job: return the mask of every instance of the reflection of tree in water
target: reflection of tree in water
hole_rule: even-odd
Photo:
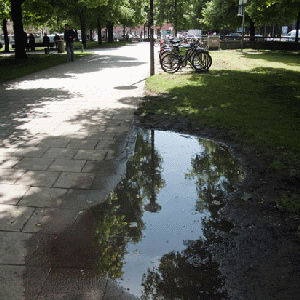
[[[126,177],[118,184],[116,188],[110,195],[105,203],[91,210],[96,220],[95,238],[96,238],[99,251],[98,262],[98,268],[102,273],[107,272],[111,278],[118,278],[122,276],[123,259],[126,252],[126,246],[128,242],[138,243],[142,236],[142,231],[144,228],[144,224],[142,220],[144,199],[156,199],[156,195],[160,189],[164,186],[164,182],[161,176],[161,167],[160,165],[162,160],[158,153],[154,150],[153,139],[149,132],[142,131],[138,133],[135,148],[135,153],[127,163],[126,168]]]
[[[218,267],[217,263],[212,261],[210,257],[210,253],[206,251],[202,241],[200,240],[194,242],[183,251],[181,252],[172,252],[164,255],[160,260],[160,264],[157,268],[149,269],[147,275],[144,274],[143,281],[144,293],[141,299],[170,300],[185,300],[204,299],[208,300],[213,299],[218,300],[227,299],[227,293],[222,288],[224,279],[222,277]]]
[[[216,234],[219,231],[226,231],[232,229],[232,224],[220,218],[218,211],[225,195],[233,191],[235,185],[242,180],[243,176],[236,159],[232,155],[227,147],[205,140],[199,139],[200,147],[203,151],[191,159],[192,170],[186,176],[187,180],[196,178],[196,186],[199,198],[196,203],[196,210],[201,212],[207,208],[210,212],[210,217],[203,220],[203,233],[206,239],[191,242],[187,248],[181,252],[173,252],[166,254],[161,258],[159,266],[148,270],[143,279],[144,294],[142,299],[158,299],[179,300],[187,299],[191,300],[196,299],[227,299],[227,293],[223,288],[224,281],[218,268],[218,264],[212,261],[210,252],[207,250],[207,246],[219,240]]]
[[[224,197],[234,190],[234,186],[243,179],[243,173],[239,166],[237,159],[233,156],[228,147],[208,140],[199,139],[199,143],[202,148],[201,152],[191,159],[192,170],[185,176],[188,178],[196,178],[196,186],[198,194],[198,199],[196,203],[196,210],[201,212],[205,209],[210,210],[210,217],[203,220],[205,225],[203,231],[204,235],[212,242],[213,241],[217,242],[220,238],[216,237],[216,231],[228,231],[232,228],[232,224],[220,218],[218,211],[224,199]]]
[[[225,195],[233,191],[234,186],[241,180],[243,176],[237,160],[232,155],[228,147],[218,144],[208,140],[199,139],[199,144],[204,150],[191,159],[192,170],[185,177],[191,179],[197,178],[196,184],[199,197],[196,206],[196,211],[202,211],[207,208],[211,204],[220,202],[221,204]]]

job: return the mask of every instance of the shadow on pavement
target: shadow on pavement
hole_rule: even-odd
[[[128,145],[135,142],[131,132],[133,114],[140,96],[120,95],[119,100],[101,108],[95,106],[93,98],[88,98],[89,104],[83,105],[84,90],[71,85],[65,89],[61,79],[69,80],[80,74],[89,74],[107,68],[121,68],[134,67],[142,64],[133,57],[93,56],[85,59],[27,76],[17,81],[0,85],[0,176],[0,211],[1,239],[6,248],[0,248],[2,270],[0,277],[4,287],[0,296],[11,295],[10,283],[15,281],[16,300],[23,289],[26,299],[57,299],[62,296],[71,299],[107,299],[102,297],[131,299],[124,290],[120,288],[103,274],[95,275],[94,265],[97,257],[92,255],[94,250],[90,236],[86,232],[90,231],[93,224],[83,212],[89,208],[105,201],[109,192],[121,179],[129,153]],[[71,250],[74,264],[68,264],[63,255],[58,257],[54,253],[62,253]],[[23,270],[24,287],[20,281]],[[94,90],[94,97],[102,92]],[[53,83],[47,80],[53,78]]]

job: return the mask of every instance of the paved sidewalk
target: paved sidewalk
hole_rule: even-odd
[[[109,191],[113,189],[124,173],[126,161],[134,143],[134,137],[131,133],[134,112],[144,92],[144,79],[148,76],[149,44],[144,43],[110,50],[98,50],[96,54],[73,63],[67,63],[20,79],[0,86],[0,279],[1,285],[0,300],[38,299],[133,299],[106,277],[96,279],[76,267],[63,266],[53,269],[47,252],[58,235],[65,234],[68,240],[72,235],[72,231],[83,213],[88,208],[105,201]],[[86,238],[83,231],[82,236],[76,236],[78,244],[84,244]]]

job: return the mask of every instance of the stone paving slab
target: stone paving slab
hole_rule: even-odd
[[[19,147],[13,154],[14,156],[27,157],[35,158],[39,158],[49,149],[45,147]]]
[[[0,204],[15,204],[15,205],[19,202],[29,189],[31,187],[27,186],[18,185],[6,184],[0,184]]]
[[[70,188],[87,189],[91,188],[95,175],[92,173],[83,173],[67,172],[63,172],[59,177],[55,184],[54,183],[54,187],[59,188]]]
[[[7,156],[5,157],[0,157],[1,170],[2,169],[10,169],[14,167],[22,158],[18,157],[15,157]],[[1,183],[1,178],[0,181]]]
[[[74,157],[75,160],[89,160],[87,159],[98,161],[102,161],[106,156],[108,151],[106,149],[104,150],[92,150],[80,149],[76,154]]]
[[[34,212],[31,217],[25,225],[23,230],[21,231],[25,232],[30,233],[38,232],[44,224],[50,221],[51,219],[52,214],[55,212],[55,208],[38,208],[34,210]]]
[[[61,208],[68,209],[78,209],[81,211],[100,204],[106,201],[106,200],[108,196],[108,191],[98,190],[91,190],[73,189],[69,189],[68,192],[61,205]]]
[[[80,172],[86,163],[86,160],[82,159],[68,159],[58,158],[54,160],[49,167],[48,170],[53,171],[59,171]]]
[[[26,186],[41,187],[50,187],[54,185],[60,174],[60,172],[40,171],[26,171],[14,184]]]
[[[95,139],[89,138],[91,139],[87,139],[75,140],[73,138],[67,146],[67,148],[76,149],[87,149],[91,150],[95,149],[95,148],[99,142],[99,139]]]
[[[25,157],[18,163],[13,167],[16,169],[30,170],[39,171],[43,171],[47,170],[49,166],[53,163],[54,160],[52,159],[38,158],[29,158]]]
[[[20,178],[24,175],[25,171],[23,170],[18,170],[3,168],[4,169],[0,169],[0,183],[3,184],[12,184],[14,183]]]
[[[39,142],[39,146],[42,147],[62,148],[64,148],[70,143],[71,139],[67,137],[48,137],[44,139],[40,138]]]
[[[25,265],[25,260],[27,253],[26,245],[26,241],[31,237],[31,234],[20,232],[13,232],[8,231],[4,232],[0,232],[0,243],[1,247],[0,252],[0,264],[9,265]]]
[[[18,203],[18,205],[33,207],[41,207],[39,208],[48,207],[59,207],[62,203],[64,198],[68,191],[68,189],[59,188],[39,187],[30,187],[23,196],[22,198]]]
[[[73,158],[75,154],[77,151],[77,149],[73,149],[59,148],[49,148],[43,155],[42,157],[45,158],[64,158],[69,159]]]
[[[0,222],[0,226],[1,230],[8,231],[14,231],[18,232],[22,231],[28,219],[30,219],[34,212],[34,208],[25,207],[12,205],[1,205],[0,208],[1,215]]]
[[[105,288],[107,284],[107,280],[105,276],[101,277],[99,276],[95,277],[94,272],[90,270],[64,269],[57,269],[51,272],[47,280],[44,284],[44,288],[42,292],[37,299],[39,300],[60,299],[77,299],[96,300],[103,299]]]
[[[0,296],[1,294],[1,299],[5,299],[24,300],[24,296],[25,290],[23,283],[23,274],[25,270],[25,266],[7,265],[2,265],[0,269],[0,275],[1,289]]]

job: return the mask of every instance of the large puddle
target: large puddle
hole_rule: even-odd
[[[201,295],[206,299],[226,299],[226,292],[222,288],[224,279],[218,270],[218,266],[212,259],[205,245],[217,240],[217,232],[230,230],[233,226],[219,217],[218,210],[222,207],[225,196],[234,190],[234,186],[243,179],[243,174],[237,161],[226,146],[207,140],[166,131],[139,130],[133,155],[127,163],[126,176],[117,186],[105,203],[91,209],[88,213],[90,220],[94,220],[94,236],[97,246],[96,264],[99,272],[117,280],[128,292],[144,299],[200,299]]]

